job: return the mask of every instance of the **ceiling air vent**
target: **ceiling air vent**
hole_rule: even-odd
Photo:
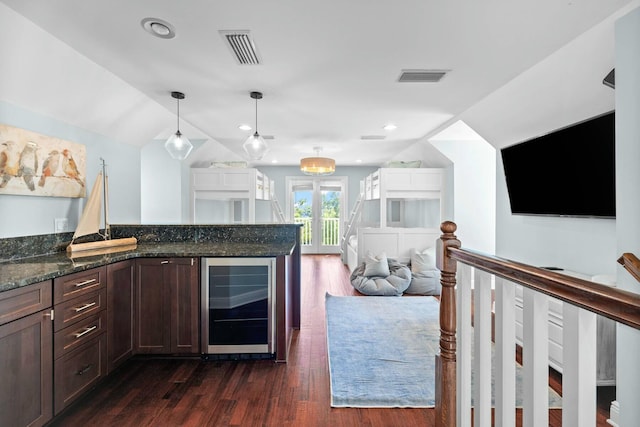
[[[248,30],[222,30],[218,32],[224,38],[232,52],[238,64],[243,65],[256,65],[260,64],[260,57]]]
[[[400,82],[423,82],[432,83],[439,82],[446,74],[449,70],[403,70],[398,80]]]
[[[384,135],[363,135],[362,137],[361,135],[361,140],[383,140],[387,137]]]

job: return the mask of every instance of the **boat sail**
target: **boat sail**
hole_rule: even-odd
[[[101,158],[102,168],[99,172],[71,241],[66,250],[69,255],[78,256],[89,256],[135,249],[137,244],[136,237],[112,239],[108,217],[108,177],[106,174],[106,167],[104,159]],[[97,234],[103,238],[100,240],[83,243],[76,243],[76,239],[87,235]],[[102,207],[104,207],[104,216],[105,222],[104,233],[100,233]],[[104,198],[104,204],[101,202]]]

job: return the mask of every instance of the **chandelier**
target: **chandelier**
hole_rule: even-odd
[[[302,158],[300,161],[300,169],[304,174],[309,175],[332,175],[335,171],[335,160],[330,158],[320,157],[321,147],[314,147],[314,151],[316,152],[316,156],[312,157]]]

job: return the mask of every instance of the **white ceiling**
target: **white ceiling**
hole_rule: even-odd
[[[312,154],[314,146],[323,146],[323,154],[334,157],[339,165],[369,164],[379,165],[462,118],[473,126],[474,118],[491,115],[485,110],[474,116],[473,111],[517,78],[632,1],[628,0],[544,0],[520,2],[505,0],[470,1],[398,0],[325,0],[320,2],[237,0],[233,1],[189,0],[182,1],[154,0],[0,0],[4,4],[74,50],[63,58],[52,59],[46,72],[53,77],[57,72],[65,86],[91,86],[93,106],[73,102],[75,96],[61,97],[54,89],[40,90],[26,101],[26,83],[4,87],[0,98],[23,105],[38,103],[38,108],[73,124],[142,146],[154,139],[164,139],[175,131],[176,102],[170,95],[171,90],[185,92],[186,98],[180,102],[181,132],[192,139],[208,139],[209,150],[202,150],[215,158],[190,160],[237,160],[243,158],[242,143],[249,133],[238,129],[239,124],[255,124],[255,101],[250,98],[249,91],[262,91],[265,97],[258,102],[258,132],[273,136],[270,153],[258,164],[297,164],[299,158]],[[263,62],[259,65],[238,65],[219,30],[249,30]],[[398,78],[404,69],[450,70],[439,83],[399,83]],[[142,29],[140,21],[148,17],[164,19],[175,27],[175,39],[155,38]],[[20,39],[20,34],[14,34],[11,43],[19,54],[44,44]],[[98,77],[71,66],[81,60],[97,64],[103,73]],[[12,79],[22,82],[26,71],[9,61],[4,53],[3,68],[15,68]],[[390,133],[382,129],[389,122],[399,127]],[[370,135],[383,136],[384,140],[361,140]],[[108,77],[119,84],[96,84]],[[613,68],[612,53],[604,67]],[[10,49],[5,34],[2,49]]]

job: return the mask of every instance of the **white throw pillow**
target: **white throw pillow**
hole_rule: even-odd
[[[436,266],[435,247],[429,247],[422,251],[418,251],[413,247],[410,252],[411,261],[410,261],[412,273],[420,274],[429,271],[435,270]]]
[[[369,250],[366,255],[364,260],[365,266],[364,276],[369,277],[377,276],[378,277],[388,277],[390,274],[387,257],[385,251],[375,257]]]

